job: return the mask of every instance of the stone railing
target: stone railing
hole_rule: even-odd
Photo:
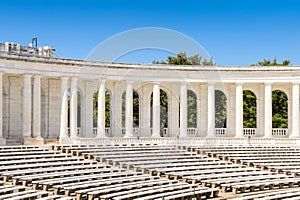
[[[133,134],[134,136],[138,136],[140,133],[139,129],[140,131],[140,128],[136,127],[134,127],[133,130]],[[126,133],[126,129],[124,128],[122,128],[122,135],[124,136]]]
[[[197,128],[187,128],[187,135],[190,137],[195,137],[197,134]]]
[[[286,137],[288,132],[288,129],[286,128],[272,128],[272,135],[275,137]]]
[[[172,138],[170,137],[152,138],[146,137],[148,138],[115,138],[109,137],[111,138],[67,138],[61,143],[68,144],[91,144],[106,145],[173,145],[196,146],[217,146],[221,145],[230,146],[286,146],[300,146],[300,139],[276,138],[250,138],[252,139],[244,138],[221,138],[217,137],[213,138],[202,138],[198,137],[190,138]]]
[[[221,136],[225,136],[227,132],[227,128],[215,128],[215,134],[217,137]]]
[[[246,136],[252,136],[256,135],[256,128],[244,128],[243,131],[243,135]]]
[[[167,137],[168,135],[168,128],[164,128],[162,129],[161,129],[163,136],[163,137]],[[150,128],[151,136],[153,132],[153,128]]]
[[[81,127],[77,127],[77,136],[80,136],[81,131]],[[70,128],[69,126],[67,130],[68,131],[68,135],[70,138]]]
[[[106,127],[105,130],[105,135],[108,137],[112,137],[111,130],[111,128],[110,127]],[[97,134],[97,127],[93,127],[93,135],[96,136]]]

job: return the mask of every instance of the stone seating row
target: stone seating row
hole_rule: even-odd
[[[17,160],[31,159],[35,159],[52,158],[56,158],[63,157],[61,158],[70,157],[72,156],[68,154],[55,154],[49,153],[47,154],[37,154],[23,155],[17,156],[9,155],[1,157],[0,158],[0,162],[6,161]]]
[[[257,157],[255,160],[253,157],[248,158],[240,157],[229,157],[224,160],[229,160],[235,163],[239,163],[241,164],[255,167],[260,168],[263,170],[267,169],[267,170],[271,171],[275,171],[279,173],[291,174],[295,176],[298,176],[300,172],[300,158],[295,158],[291,156],[285,157],[283,158],[270,155],[267,159],[263,157],[261,158]],[[244,155],[247,156],[247,154]]]
[[[165,151],[174,150],[174,147],[170,147],[166,146],[168,147],[160,147],[159,149],[154,147],[119,147],[113,148],[115,147],[106,148],[108,147],[103,148],[99,147],[89,147],[65,148],[64,147],[63,152],[69,153],[73,155],[79,156],[84,153],[92,153],[105,154],[109,153],[111,154],[115,153],[116,154],[124,152],[129,153],[146,152]],[[181,151],[183,150],[175,150],[183,152]]]
[[[55,162],[48,162],[46,161],[42,163],[36,162],[34,162],[29,164],[23,163],[25,164],[13,165],[1,166],[0,170],[0,174],[4,172],[11,171],[29,169],[44,168],[51,167],[64,166],[68,166],[89,165],[98,163],[96,162],[95,162],[87,160],[67,160],[69,161]]]
[[[291,189],[280,189],[275,191],[256,194],[255,193],[250,195],[242,196],[244,197],[233,198],[233,200],[255,200],[268,198],[270,200],[275,200],[279,199],[292,200],[300,199],[300,189],[298,188],[293,188]]]
[[[35,199],[38,200],[74,200],[74,197],[62,197],[62,195],[53,195],[51,196],[39,198]]]
[[[67,177],[72,176],[80,176],[103,173],[112,173],[126,171],[119,168],[96,168],[94,169],[87,169],[77,170],[73,170],[58,172],[49,172],[42,174],[34,174],[26,175],[14,176],[12,177],[13,181],[13,184],[18,184],[18,182],[22,182],[22,185],[27,186],[33,182],[34,181],[48,180],[51,179]]]
[[[8,145],[6,146],[0,146],[0,151],[18,151],[20,150],[25,151],[29,150],[27,151],[43,150],[47,150],[50,148],[46,146],[42,147],[44,146],[39,146],[23,145],[11,145],[13,146]]]
[[[296,184],[298,188],[299,186],[300,179],[298,178],[283,178],[285,179],[281,179],[263,180],[250,182],[230,184],[231,185],[221,185],[221,187],[228,186],[232,187],[232,192],[236,195],[239,191],[243,193],[244,192],[248,189],[252,192],[256,190],[257,189],[262,191],[266,189],[266,186],[269,190],[273,190],[276,186],[278,189],[289,188],[293,188]]]
[[[37,168],[24,169],[22,170],[10,171],[2,172],[1,175],[2,176],[4,181],[6,182],[10,180],[12,176],[22,176],[35,174],[36,175],[47,173],[55,173],[59,172],[68,171],[92,169],[103,168],[108,167],[107,165],[99,164],[91,164],[89,165],[74,165],[68,166],[70,165],[64,166],[53,167]]]
[[[191,196],[190,192],[196,191],[198,196],[203,195],[208,198],[214,196],[214,197],[218,195],[219,190],[215,189],[213,190],[206,188],[200,188],[196,185],[189,184],[177,182],[178,183],[149,186],[130,190],[123,190],[118,192],[114,192],[109,194],[105,194],[99,195],[99,199],[107,200],[110,199],[120,200],[135,199],[151,200],[154,199],[164,198],[164,199],[173,195],[182,195],[181,198],[185,198],[185,199]],[[100,192],[97,191],[93,192],[89,192],[88,195],[88,200],[91,200],[98,196],[94,196]]]
[[[16,200],[31,199],[35,199],[41,197],[45,197],[49,195],[49,193],[44,191],[39,191],[30,189],[23,186],[7,185],[3,185],[5,186],[0,186],[0,199],[7,200]]]
[[[140,172],[136,172],[122,171],[123,172],[104,173],[85,175],[72,176],[68,176],[57,178],[51,178],[47,179],[39,180],[32,181],[32,186],[34,189],[38,189],[40,188],[46,191],[51,187],[58,185],[70,183],[74,183],[83,181],[88,180],[111,179],[109,178],[118,177],[135,176],[141,174]]]
[[[49,151],[43,150],[39,151],[21,151],[5,152],[1,152],[0,150],[0,157],[14,156],[18,156],[22,155],[26,156],[27,155],[31,155],[35,154],[36,155],[41,154],[41,155],[49,153]],[[52,154],[57,153],[61,153],[58,151],[51,151]]]
[[[237,166],[235,167],[223,169],[201,169],[190,171],[184,171],[170,172],[166,172],[165,174],[167,178],[177,179],[175,180],[181,179],[184,181],[188,182],[189,180],[193,180],[193,176],[195,180],[196,178],[197,180],[197,176],[211,176],[213,179],[213,175],[218,177],[218,176],[222,177],[226,177],[226,175],[230,176],[234,176],[234,174],[243,173],[257,173],[262,171],[256,168],[251,168],[247,167],[247,168]],[[266,172],[264,173],[268,173],[270,172]]]
[[[214,170],[211,170],[210,173],[202,174],[194,175],[196,174],[190,175],[192,174],[184,175],[182,176],[182,180],[185,182],[190,182],[195,184],[196,183],[200,183],[204,186],[206,186],[208,184],[214,185],[213,184],[214,181],[220,181],[218,180],[224,181],[224,179],[229,178],[233,179],[234,178],[254,176],[265,176],[267,179],[267,175],[277,175],[277,173],[274,173],[266,171],[255,171],[251,170],[247,171],[245,170],[241,171],[235,170],[222,170],[221,172],[217,173],[216,174]],[[214,187],[216,186],[211,186]]]
[[[271,149],[287,149],[285,150],[292,149],[299,149],[299,147],[293,147],[286,145],[288,146],[263,146],[253,145],[249,146],[241,145],[222,145],[210,146],[212,145],[204,146],[200,146],[202,147],[196,146],[186,146],[178,145],[180,146],[176,146],[180,149],[184,149],[190,151],[196,151],[200,149],[203,150],[207,149],[212,150],[217,149],[217,150],[221,149],[226,150],[233,150],[238,149],[236,150],[243,149],[252,149],[256,150]]]
[[[101,148],[118,148],[135,147],[154,147],[159,145],[151,143],[147,144],[126,144],[118,145],[120,144],[109,145],[105,145],[89,144],[91,145],[85,144],[68,144],[56,145],[52,145],[51,144],[50,149],[55,150],[59,150],[63,151],[70,148],[74,149],[75,148],[82,148],[80,147],[89,148],[94,148],[92,147]],[[162,147],[175,146],[173,145],[165,145]]]
[[[1,162],[1,166],[10,166],[19,165],[35,163],[49,163],[53,162],[56,163],[68,161],[83,161],[83,158],[69,157],[53,157],[55,158],[50,158],[32,159],[17,160],[13,160],[5,161]]]

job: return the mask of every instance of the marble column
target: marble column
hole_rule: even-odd
[[[28,74],[25,74],[23,77],[23,137],[26,138],[31,138],[31,102],[32,89],[31,86],[31,79],[32,75]]]
[[[153,108],[152,106],[153,111],[152,124],[153,126],[152,137],[160,137],[160,84],[158,83],[154,83],[153,86]]]
[[[105,132],[105,93],[106,91],[105,80],[101,80],[99,84],[98,97],[98,113],[97,126],[98,124],[97,133],[97,138],[104,138],[106,137]]]
[[[41,136],[41,76],[39,75],[35,75],[34,77],[33,94],[33,132],[33,137],[35,137],[40,138]]]
[[[70,134],[71,138],[77,137],[77,78],[73,78],[71,79],[70,98]]]
[[[126,91],[126,95],[125,118],[125,136],[123,137],[133,137],[133,86],[131,81],[129,81],[127,82]]]
[[[67,126],[68,114],[68,78],[66,77],[62,77],[61,80],[61,106],[60,123],[60,140],[63,138],[67,138],[68,136]]]
[[[3,73],[0,73],[0,139],[4,138],[3,137],[3,131],[2,133],[3,125]]]
[[[210,83],[208,85],[207,95],[208,93],[207,100],[207,137],[215,137],[215,88],[214,84]]]
[[[299,130],[299,83],[293,83],[292,88],[292,134],[289,136],[292,138],[296,138],[300,137]]]
[[[273,137],[272,134],[272,83],[265,83],[265,92],[264,109],[265,107],[264,112],[265,120],[264,133],[265,133],[264,137],[269,138]]]
[[[235,137],[239,138],[243,137],[243,85],[241,83],[237,83],[236,86],[236,116],[235,114],[236,120],[236,133]]]
[[[182,83],[180,89],[180,137],[187,137],[187,85],[184,83]]]

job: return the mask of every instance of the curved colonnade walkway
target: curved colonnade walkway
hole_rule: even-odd
[[[284,147],[250,145],[246,146],[237,145],[229,146],[220,146],[154,145],[147,145],[143,144],[131,145],[66,145],[39,146],[0,146],[0,173],[3,180],[0,183],[0,199],[20,200],[25,199],[114,199],[144,199],[241,199],[248,200],[255,199],[300,199],[300,148],[296,146]]]

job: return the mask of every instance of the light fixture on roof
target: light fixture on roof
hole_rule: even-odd
[[[32,38],[31,42],[27,45],[30,47],[33,47],[33,43],[34,45],[35,43],[34,48],[37,48],[37,37],[33,38]]]

